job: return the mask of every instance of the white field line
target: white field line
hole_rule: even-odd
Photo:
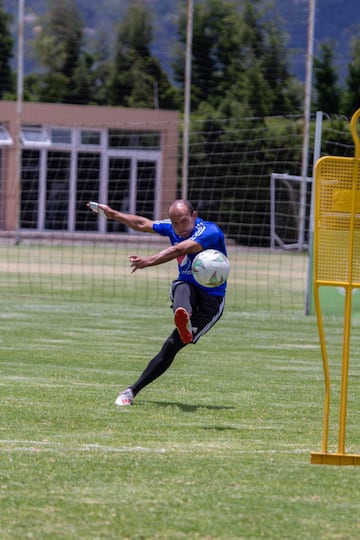
[[[58,443],[43,441],[22,440],[0,439],[0,452],[6,453],[13,452],[90,452],[113,453],[172,453],[176,452],[185,453],[194,453],[197,451],[205,450],[207,454],[212,451],[217,452],[230,449],[225,445],[194,444],[191,448],[188,444],[184,445],[172,445],[166,448],[165,447],[157,448],[156,447],[130,446],[115,447],[98,444],[81,444],[75,447]],[[236,449],[232,447],[230,453],[241,455],[268,455],[285,454],[289,455],[306,454],[310,453],[312,450],[308,448],[280,449],[247,449],[249,450]]]
[[[29,383],[38,387],[45,388],[65,388],[69,386],[82,387],[90,387],[103,388],[101,387],[109,388],[109,385],[106,383],[89,383],[80,381],[68,380],[65,379],[63,382],[52,382],[51,379],[47,378],[19,376],[14,375],[14,376],[8,375],[10,376],[2,376],[2,382],[0,382],[0,387],[7,387],[8,383],[6,381]]]

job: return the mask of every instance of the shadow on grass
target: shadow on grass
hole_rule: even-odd
[[[202,430],[203,429],[205,430],[222,431],[239,431],[239,428],[231,426],[203,426]]]
[[[233,410],[236,408],[232,406],[209,405],[201,405],[187,404],[176,402],[171,402],[151,401],[147,401],[160,407],[167,407],[174,406],[180,409],[185,412],[192,412],[196,411],[200,409],[217,410]]]

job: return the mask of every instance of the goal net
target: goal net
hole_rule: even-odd
[[[2,294],[43,295],[56,299],[71,299],[149,304],[160,299],[166,304],[170,281],[176,277],[176,262],[172,262],[131,274],[127,256],[138,253],[146,256],[168,244],[155,235],[136,234],[115,223],[94,215],[85,207],[88,200],[106,201],[115,208],[144,215],[153,219],[166,218],[169,203],[181,195],[181,139],[178,119],[141,122],[128,120],[120,130],[101,108],[101,123],[89,122],[89,108],[79,108],[79,116],[63,107],[62,120],[52,118],[51,109],[36,103],[36,122],[23,126],[18,192],[16,181],[16,161],[12,156],[15,145],[11,145],[11,119],[0,118],[3,130],[0,140],[1,177],[0,234],[0,278]],[[203,219],[214,221],[222,227],[227,238],[231,270],[229,280],[228,306],[241,311],[263,311],[304,312],[308,262],[308,251],[287,248],[296,245],[298,231],[299,179],[302,145],[302,118],[273,117],[265,119],[250,118],[235,122],[231,119],[193,122],[190,135],[188,176],[188,196]],[[336,137],[344,141],[346,128],[329,120],[323,150],[336,146]],[[305,238],[309,239],[309,209],[311,193],[310,188],[306,199],[307,211]],[[16,228],[11,214],[19,210]],[[311,134],[310,148],[315,143]]]

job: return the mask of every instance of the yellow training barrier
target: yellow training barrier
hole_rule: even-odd
[[[360,108],[351,119],[351,131],[355,144],[355,158],[328,156],[318,159],[315,169],[314,253],[314,297],[325,381],[323,434],[321,451],[311,453],[311,463],[316,464],[343,465],[360,465],[360,455],[346,453],[345,446],[348,383],[352,300],[353,289],[360,288],[360,142],[357,130],[357,123],[360,117]],[[328,452],[330,405],[330,374],[319,291],[320,286],[330,286],[341,287],[345,293],[343,337],[339,414],[338,447],[337,452]]]

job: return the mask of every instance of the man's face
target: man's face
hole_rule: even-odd
[[[197,214],[196,212],[190,213],[188,209],[185,205],[178,205],[170,208],[169,213],[169,217],[171,221],[174,230],[176,234],[182,238],[186,238],[189,237],[194,227]]]

